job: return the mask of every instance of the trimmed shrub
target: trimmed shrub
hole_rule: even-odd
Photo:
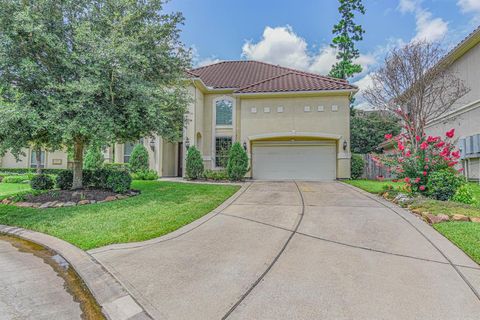
[[[467,184],[465,183],[458,188],[456,192],[452,198],[452,201],[458,202],[470,205],[474,204],[478,201],[477,200],[474,195],[472,188]]]
[[[88,169],[93,170],[100,169],[102,168],[105,161],[104,156],[102,152],[100,147],[96,146],[90,146],[87,150],[87,151],[84,158],[83,167],[84,169]]]
[[[459,187],[465,183],[464,178],[459,175],[453,169],[447,168],[449,169],[444,169],[431,173],[427,185],[427,192],[428,196],[438,200],[446,201],[451,199],[454,195]]]
[[[229,180],[234,181],[239,181],[244,179],[244,177],[248,170],[248,157],[246,152],[243,148],[239,142],[235,142],[231,147],[229,153],[227,165],[227,173]]]
[[[107,179],[106,184],[107,188],[117,193],[124,193],[130,189],[132,178],[128,172],[124,171],[110,171]]]
[[[224,170],[205,170],[203,176],[205,179],[209,180],[220,181],[224,181],[228,180],[228,176],[226,171]]]
[[[191,146],[188,150],[187,152],[186,165],[186,177],[193,180],[197,179],[202,177],[204,170],[204,166],[202,157],[199,151],[195,146]]]
[[[73,172],[69,170],[66,170],[61,172],[57,175],[56,182],[56,187],[62,190],[69,190],[72,188],[73,180]]]
[[[34,175],[35,174],[35,170],[30,168],[0,168],[0,173],[25,174],[30,174]],[[68,171],[68,169],[42,169],[42,173],[45,174],[52,174],[56,175],[64,171]]]
[[[149,158],[147,149],[141,144],[136,144],[131,154],[129,162],[130,166],[132,172],[136,172],[145,171],[149,169]]]
[[[23,175],[14,175],[6,176],[2,179],[2,183],[29,183],[33,176],[27,175],[21,174]]]
[[[122,193],[128,191],[130,187],[132,179],[129,173],[124,170],[115,170],[103,168],[104,169],[92,170],[83,170],[83,183],[85,188],[102,189],[110,190],[116,192]],[[65,171],[57,176],[56,185],[62,190],[71,190],[73,179],[73,175],[72,171]]]
[[[365,162],[362,156],[358,154],[353,154],[351,160],[351,178],[353,179],[357,179],[361,177],[363,173],[365,164]]]
[[[54,181],[52,177],[48,175],[44,174],[39,174],[32,178],[31,182],[30,180],[30,185],[33,190],[49,190],[53,189],[54,185]]]
[[[147,170],[145,171],[141,171],[134,173],[132,173],[132,179],[135,180],[156,180],[160,177],[158,177],[158,173],[154,170]]]
[[[104,163],[104,168],[113,170],[117,170],[131,172],[130,164],[128,163],[110,163],[106,162],[108,163]]]

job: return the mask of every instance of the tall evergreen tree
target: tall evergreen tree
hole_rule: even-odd
[[[365,9],[362,0],[339,0],[340,5],[338,10],[341,16],[340,21],[334,25],[332,32],[335,36],[332,41],[332,47],[338,50],[337,57],[338,62],[332,66],[329,76],[342,79],[346,79],[362,71],[361,65],[354,63],[354,60],[360,56],[359,50],[355,46],[355,42],[363,40],[363,35],[365,32],[361,25],[356,24],[354,20],[356,11],[361,14],[365,14]]]
[[[129,141],[156,134],[170,140],[179,139],[182,131],[188,96],[182,84],[183,73],[190,65],[190,53],[179,40],[179,24],[184,23],[181,13],[162,13],[164,0],[133,1],[129,0],[32,0],[28,1],[0,0],[1,9],[0,75],[11,74],[7,81],[2,81],[2,98],[10,107],[10,112],[18,114],[23,107],[26,119],[35,113],[35,105],[22,106],[14,97],[17,80],[27,81],[31,76],[28,71],[24,72],[18,67],[9,67],[5,52],[12,52],[11,47],[17,46],[21,55],[21,41],[25,41],[19,35],[23,20],[32,21],[24,37],[40,40],[46,39],[56,45],[40,49],[31,56],[31,66],[39,66],[48,77],[41,86],[48,102],[47,120],[50,124],[49,133],[54,130],[62,145],[73,149],[74,179],[72,189],[82,188],[83,155],[85,146],[92,144],[105,145],[112,143]],[[4,140],[0,131],[0,145]]]

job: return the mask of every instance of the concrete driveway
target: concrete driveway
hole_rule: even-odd
[[[463,253],[429,226],[411,214],[373,196],[338,182],[254,182],[244,187],[236,199],[188,226],[164,237],[140,243],[110,246],[93,250],[89,252],[117,277],[155,319],[423,319],[479,319],[480,311],[480,268]]]

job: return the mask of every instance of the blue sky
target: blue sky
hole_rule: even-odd
[[[331,29],[338,19],[338,0],[172,0],[166,6],[166,11],[181,11],[186,19],[182,31],[182,41],[194,50],[194,65],[202,65],[222,60],[254,59],[292,67],[322,74],[327,73],[335,59],[335,52],[328,46],[332,38]],[[443,42],[446,48],[451,47],[462,39],[480,23],[480,0],[363,0],[367,13],[356,20],[367,30],[363,41],[357,45],[362,54],[358,62],[364,67],[364,72],[349,80],[362,87],[368,86],[369,75],[381,61],[388,48],[417,39]]]

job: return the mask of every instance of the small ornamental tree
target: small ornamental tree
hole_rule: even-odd
[[[84,158],[84,169],[88,169],[93,170],[99,169],[103,167],[105,159],[100,147],[93,145],[88,148]]]
[[[131,154],[129,162],[130,166],[132,172],[136,173],[137,172],[147,171],[149,168],[149,158],[147,149],[141,144],[136,144]]]
[[[235,142],[230,149],[229,154],[227,166],[227,173],[229,180],[234,181],[239,181],[244,179],[244,177],[248,170],[248,157],[245,151],[239,142]]]
[[[394,154],[383,155],[382,157],[373,159],[380,166],[385,166],[390,171],[396,174],[398,178],[403,179],[412,192],[416,192],[428,195],[428,189],[427,187],[430,175],[434,172],[454,167],[457,164],[460,157],[460,151],[456,148],[452,142],[454,135],[454,128],[446,132],[446,138],[427,136],[419,136],[411,137],[409,134],[410,130],[395,137],[391,134],[384,135],[386,140],[394,142],[395,150]],[[415,140],[415,143],[410,142]]]
[[[195,180],[202,177],[202,176],[204,172],[204,166],[202,157],[199,151],[195,146],[192,146],[188,148],[186,160],[186,177],[190,179]]]

